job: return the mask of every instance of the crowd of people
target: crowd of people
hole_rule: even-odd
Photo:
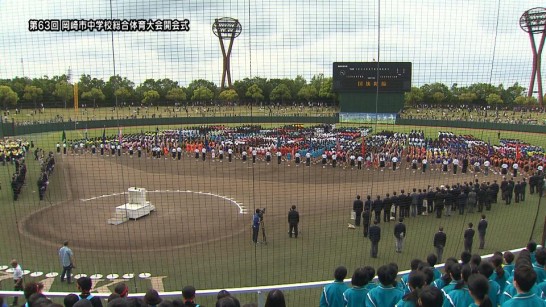
[[[400,118],[411,119],[439,120],[450,121],[463,121],[482,122],[497,123],[520,124],[545,125],[546,121],[546,116],[543,108],[537,108],[516,107],[512,109],[504,108],[497,108],[488,106],[468,105],[432,105],[425,104],[403,109],[400,113]]]
[[[49,153],[45,159],[38,157],[41,165],[41,170],[40,175],[37,181],[37,185],[39,193],[39,199],[44,200],[45,193],[49,182],[49,176],[53,173],[55,165],[55,158],[53,152],[49,152]]]
[[[349,283],[346,279],[348,272],[346,267],[340,266],[335,269],[333,282],[323,287],[320,298],[316,300],[321,307],[354,307],[371,306],[375,307],[406,306],[438,307],[447,306],[457,307],[480,306],[484,307],[503,306],[546,306],[546,249],[532,241],[516,255],[510,251],[502,252],[495,252],[491,258],[484,259],[479,255],[466,251],[462,252],[459,258],[450,257],[446,260],[442,271],[436,268],[439,259],[436,254],[430,254],[424,259],[411,259],[409,272],[400,274],[397,263],[391,263],[375,268],[371,266],[363,266],[355,269]],[[92,294],[92,279],[88,277],[81,277],[75,282],[79,293],[68,294],[64,297],[62,305],[53,302],[43,294],[43,284],[32,281],[22,285],[22,271],[17,261],[13,260],[15,288],[23,291],[26,302],[24,307],[102,307],[104,301]],[[121,282],[115,285],[112,293],[105,302],[108,307],[171,307],[200,306],[196,288],[190,285],[182,288],[181,297],[173,300],[162,298],[160,293],[153,289],[148,289],[143,297],[130,296],[129,286]],[[237,297],[226,290],[222,290],[217,294],[215,307],[224,307],[257,306],[256,302],[242,304]],[[282,291],[278,289],[269,290],[265,303],[265,307],[284,307],[289,305]],[[18,301],[15,297],[13,306],[17,306]],[[309,305],[316,304],[309,301]]]
[[[411,131],[407,133],[384,131],[370,135],[371,128],[338,127],[323,125],[307,128],[297,125],[268,129],[256,125],[235,127],[215,126],[203,126],[184,129],[159,131],[124,135],[106,136],[89,139],[72,140],[67,143],[57,143],[57,153],[61,153],[61,147],[64,153],[81,154],[89,153],[98,155],[119,156],[123,155],[180,160],[187,157],[193,157],[197,160],[219,162],[239,160],[255,163],[262,161],[310,166],[335,167],[346,169],[377,169],[383,171],[391,168],[394,172],[401,167],[410,168],[415,171],[419,170],[424,173],[430,170],[453,174],[472,172],[488,175],[490,171],[517,176],[518,171],[530,175],[537,171],[543,171],[546,164],[546,153],[543,148],[525,143],[519,140],[499,138],[498,144],[492,144],[490,140],[486,142],[471,135],[458,135],[445,131],[439,131],[437,138],[426,138],[423,131]]]

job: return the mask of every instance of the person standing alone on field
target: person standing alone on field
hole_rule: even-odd
[[[378,250],[378,245],[381,238],[381,230],[378,224],[379,222],[376,220],[374,220],[373,224],[374,225],[369,228],[369,232],[368,235],[371,242],[371,257],[373,258],[377,258]]]
[[[437,258],[437,262],[440,263],[442,262],[442,257],[444,248],[446,244],[447,239],[447,235],[446,234],[443,230],[444,230],[443,227],[439,227],[439,231],[434,235],[433,244],[436,250]]]
[[[74,255],[72,251],[68,246],[69,242],[68,241],[64,241],[63,245],[59,250],[59,256],[61,264],[63,268],[60,278],[61,278],[61,282],[64,282],[65,276],[68,283],[72,283],[71,280],[71,274],[72,268],[76,268],[75,267]]]
[[[396,224],[394,230],[394,234],[396,241],[395,245],[396,251],[397,253],[401,253],[403,248],[405,236],[406,236],[406,226],[403,222],[403,218],[399,218],[399,223]]]
[[[293,233],[296,239],[298,237],[298,234],[299,214],[297,210],[296,212],[296,207],[297,206],[293,205],[290,210],[288,214],[289,232],[289,237],[292,238]]]
[[[16,291],[22,291],[23,289],[23,271],[21,267],[18,263],[14,258],[11,262],[11,265],[13,269],[13,278],[14,286],[13,290]],[[12,306],[17,306],[18,302],[18,296],[14,296],[13,302]]]
[[[474,234],[475,236],[475,231],[473,228],[473,223],[469,223],[467,228],[464,233],[464,250],[470,253],[472,253],[472,249]]]
[[[479,235],[480,243],[479,249],[483,249],[485,244],[485,240],[486,230],[488,226],[488,223],[486,219],[486,216],[482,214],[481,217],[481,219],[478,224],[478,231]]]

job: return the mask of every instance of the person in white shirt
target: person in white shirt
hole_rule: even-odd
[[[195,159],[198,160],[199,158],[199,149],[197,148],[194,149]]]
[[[337,163],[337,155],[338,154],[334,153],[332,155],[332,167],[335,168]]]
[[[456,158],[454,158],[452,164],[453,162],[453,174],[456,175],[457,173],[459,162],[460,161]]]
[[[207,148],[203,147],[201,150],[202,156],[202,161],[205,161],[206,160],[206,156]]]
[[[484,175],[487,176],[488,176],[489,172],[490,162],[491,161],[488,160],[484,161]]]
[[[308,151],[305,155],[306,159],[306,166],[309,167],[311,162],[311,153],[309,152]]]
[[[299,166],[301,162],[301,154],[297,151],[296,150],[295,156],[295,160],[296,166]]]
[[[23,271],[21,267],[18,263],[16,259],[11,260],[11,265],[13,269],[13,273],[14,291],[22,291],[23,289]],[[18,304],[18,298],[16,295],[13,300],[13,302],[12,306],[17,306]]]
[[[176,149],[177,153],[177,159],[180,160],[181,160],[182,153],[182,149],[180,145],[178,145]]]
[[[216,151],[213,147],[211,150],[211,158],[212,162],[215,162],[216,155]]]
[[[327,163],[327,154],[325,153],[323,153],[321,157],[322,158],[322,162],[323,168],[325,168]]]
[[[517,163],[515,163],[512,165],[513,173],[513,177],[517,177],[518,170],[519,166]]]
[[[282,154],[280,150],[278,150],[276,154],[277,157],[277,161],[280,166],[282,159]]]
[[[355,160],[356,158],[354,154],[351,154],[350,157],[350,163],[351,169],[354,169],[355,165]]]
[[[501,174],[503,175],[507,175],[508,169],[508,165],[507,163],[503,163],[501,166]]]
[[[242,154],[242,159],[243,163],[246,163],[247,159],[247,151],[245,150],[243,150],[241,154]]]
[[[266,161],[268,165],[269,165],[269,164],[271,161],[271,154],[270,150],[267,150],[266,153]]]
[[[363,158],[360,154],[357,158],[357,169],[361,170],[362,168],[362,164]]]
[[[392,163],[393,171],[396,171],[397,164],[398,160],[398,158],[399,157],[395,156],[393,157],[392,158]]]
[[[232,163],[233,151],[230,147],[228,150],[228,162]]]
[[[426,171],[427,166],[428,162],[426,158],[423,158],[422,163],[422,173],[425,173]]]

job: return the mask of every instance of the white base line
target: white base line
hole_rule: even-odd
[[[238,207],[239,211],[239,214],[247,214],[247,211],[241,203],[239,203],[233,199],[228,197],[212,193],[206,192],[186,190],[154,190],[152,191],[146,191],[149,193],[192,193],[196,194],[212,196],[220,198],[229,202],[234,205]],[[128,193],[126,192],[117,193],[107,194],[89,198],[84,199],[80,199],[80,201],[85,202],[114,196],[125,195]]]

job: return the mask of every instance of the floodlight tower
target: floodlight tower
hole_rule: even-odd
[[[537,7],[525,11],[519,20],[521,29],[529,34],[533,56],[533,62],[532,73],[528,93],[529,98],[533,94],[535,79],[536,76],[538,88],[538,101],[540,106],[543,107],[543,96],[541,72],[541,54],[544,46],[546,35],[546,8],[542,7]],[[534,34],[540,34],[541,36],[540,42],[537,51],[537,47],[535,43]]]
[[[221,90],[225,88],[226,75],[227,77],[228,87],[232,86],[231,80],[230,65],[230,57],[233,45],[235,38],[239,36],[242,30],[242,27],[239,21],[236,19],[228,17],[224,17],[219,19],[215,19],[215,21],[212,26],[212,30],[215,35],[219,38],[221,48],[223,56],[223,68]],[[229,45],[227,51],[227,53],[224,44],[224,40],[229,40]]]

